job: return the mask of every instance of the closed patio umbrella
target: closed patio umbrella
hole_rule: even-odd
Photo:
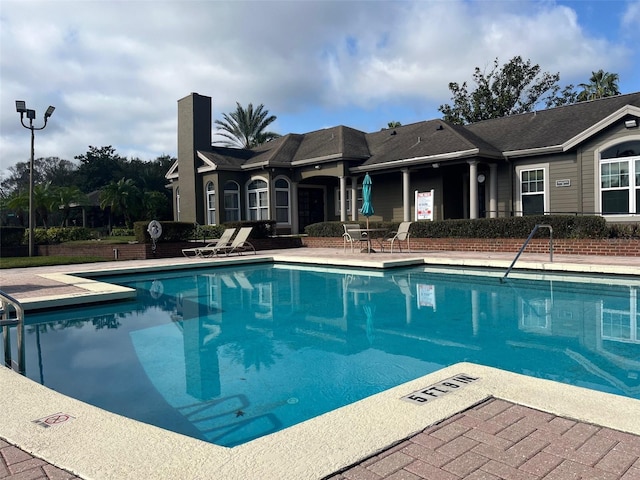
[[[371,195],[372,181],[368,173],[367,173],[364,178],[362,185],[363,203],[360,213],[366,217],[367,229],[369,228],[369,217],[374,214],[374,210],[373,206],[371,202]]]

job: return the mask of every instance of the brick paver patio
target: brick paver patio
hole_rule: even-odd
[[[330,476],[329,480],[456,480],[460,479],[557,480],[579,479],[626,480],[640,480],[640,438],[629,434],[560,417],[498,399],[489,400],[436,425],[427,428],[422,432],[340,473]]]
[[[0,479],[13,480],[72,480],[81,478],[66,471],[50,464],[39,458],[35,457],[0,438]]]

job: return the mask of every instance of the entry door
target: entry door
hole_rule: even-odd
[[[298,193],[299,228],[302,233],[307,225],[308,225],[325,221],[324,214],[324,190],[320,188],[303,188],[299,187]]]

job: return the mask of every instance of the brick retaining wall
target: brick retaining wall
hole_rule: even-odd
[[[44,256],[56,255],[95,256],[111,260],[116,259],[116,248],[118,260],[135,260],[153,258],[169,258],[182,256],[181,249],[185,248],[204,245],[202,242],[158,243],[155,255],[150,244],[101,244],[97,242],[91,245],[36,245],[37,255]],[[418,251],[467,251],[490,252],[518,252],[525,239],[482,239],[460,238],[416,238],[411,240],[411,249]],[[581,239],[554,239],[554,253],[561,254],[618,256],[640,256],[640,239],[603,239],[599,240]],[[274,238],[250,240],[257,250],[305,247],[314,248],[343,248],[343,241],[341,237],[280,237]],[[549,239],[532,239],[524,252],[531,253],[549,253]],[[11,256],[3,249],[2,256]]]
[[[167,243],[159,242],[154,253],[151,244],[102,244],[96,242],[89,245],[36,245],[36,254],[40,256],[92,256],[110,260],[136,260],[156,258],[163,258],[182,257],[182,248],[190,248],[206,245],[202,242],[177,242]],[[277,237],[279,238],[250,239],[251,244],[258,250],[294,248],[303,246],[300,239],[292,237]]]
[[[411,250],[426,251],[431,250],[446,251],[510,252],[518,252],[524,243],[524,239],[484,239],[462,238],[416,238],[411,240]],[[640,256],[640,239],[602,239],[598,240],[584,239],[553,239],[554,253],[561,254],[620,256]],[[303,246],[313,248],[343,248],[343,241],[341,237],[307,237],[302,239]],[[528,253],[549,253],[549,239],[532,239],[524,251]]]

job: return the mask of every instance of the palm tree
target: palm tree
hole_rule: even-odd
[[[36,215],[36,221],[35,225],[37,226],[37,217],[39,216],[42,221],[44,229],[48,229],[48,217],[50,212],[57,208],[57,195],[55,189],[52,187],[51,182],[45,182],[44,184],[36,185],[33,190],[34,200],[34,208]]]
[[[76,186],[64,186],[56,188],[58,208],[62,211],[61,227],[68,226],[68,220],[70,213],[72,207],[77,206],[86,205],[88,202],[87,196]]]
[[[171,212],[171,200],[164,192],[154,191],[144,191],[142,200],[144,212],[144,216],[148,219],[162,219],[170,216]]]
[[[12,194],[6,201],[6,205],[8,209],[12,210],[18,220],[21,226],[25,226],[25,219],[28,218],[29,204],[29,197],[28,192],[23,192],[18,190]]]
[[[250,102],[245,110],[237,101],[237,106],[236,111],[223,115],[224,120],[215,120],[215,124],[219,126],[221,131],[219,134],[228,140],[222,142],[225,146],[229,146],[250,149],[279,137],[277,133],[265,131],[268,126],[276,120],[276,116],[270,116],[268,110],[264,110],[264,104],[260,104],[255,110]]]
[[[614,96],[620,94],[618,83],[619,79],[619,75],[615,73],[605,72],[601,69],[598,71],[593,73],[588,83],[584,83],[577,85],[583,90],[578,94],[577,101],[579,102]]]
[[[387,128],[397,128],[401,126],[402,126],[401,122],[397,121],[391,121],[387,123]]]
[[[100,206],[104,211],[108,207],[110,208],[109,221],[109,231],[111,227],[112,214],[121,213],[124,215],[125,221],[128,228],[132,228],[132,216],[140,209],[141,203],[141,195],[139,190],[132,179],[127,179],[123,178],[116,182],[112,181],[102,189],[100,197],[101,201]]]

